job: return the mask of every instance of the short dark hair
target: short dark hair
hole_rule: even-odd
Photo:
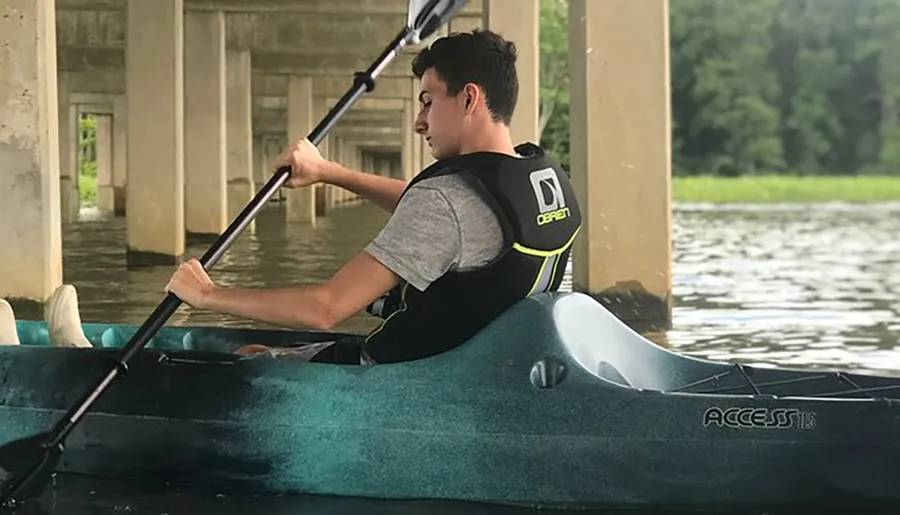
[[[470,32],[456,32],[436,40],[432,45],[421,50],[412,63],[413,74],[420,79],[429,68],[433,68],[440,79],[447,84],[448,95],[457,95],[467,83],[475,83],[484,90],[486,103],[494,121],[501,121],[509,126],[516,106],[519,87],[516,68],[517,52],[515,44],[502,38],[499,34],[488,30],[476,29]]]

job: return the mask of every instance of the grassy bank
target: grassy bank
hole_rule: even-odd
[[[827,176],[809,177],[783,176],[758,176],[733,178],[705,177],[675,177],[672,182],[673,200],[683,202],[738,203],[809,202],[853,202],[858,203],[892,201],[900,201],[900,176],[831,177]]]
[[[98,180],[96,176],[87,176],[82,173],[79,177],[79,188],[80,200],[82,205],[94,206],[97,202],[97,196]]]
[[[803,177],[781,176],[755,176],[736,178],[712,177],[676,177],[672,180],[673,200],[681,202],[736,203],[815,202],[867,202],[900,201],[900,177],[869,176],[855,177]],[[97,205],[97,175],[80,174],[79,181],[81,203],[85,205]]]

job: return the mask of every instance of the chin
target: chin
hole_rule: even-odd
[[[448,158],[453,157],[460,154],[457,152],[449,151],[445,149],[439,149],[433,146],[431,150],[431,155],[435,160],[439,160]]]

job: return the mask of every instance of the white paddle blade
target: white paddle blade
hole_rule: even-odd
[[[407,25],[413,32],[412,44],[416,44],[429,37],[452,18],[467,4],[469,0],[409,0],[409,7]]]

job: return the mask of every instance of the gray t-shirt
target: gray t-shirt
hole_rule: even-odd
[[[462,172],[423,180],[411,187],[402,198],[382,231],[366,248],[372,256],[420,291],[424,291],[433,282],[450,270],[465,270],[479,267],[499,256],[503,249],[503,232],[499,221],[486,199],[486,193],[475,178]]]

